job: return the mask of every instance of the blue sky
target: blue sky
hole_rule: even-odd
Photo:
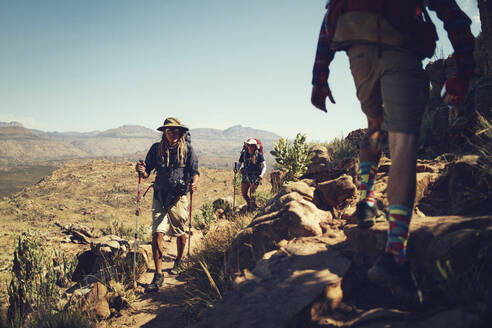
[[[136,124],[156,129],[166,116],[176,116],[191,128],[205,127],[223,129],[238,124],[271,131],[291,139],[299,132],[305,133],[310,140],[329,140],[365,126],[365,119],[360,110],[345,54],[338,53],[331,67],[330,82],[337,104],[329,106],[327,115],[310,106],[311,73],[319,29],[324,10],[325,0],[158,0],[137,1],[125,0],[0,0],[0,121],[19,121],[27,127],[51,131],[81,131],[104,130],[126,124]],[[475,36],[480,30],[476,0],[457,1],[473,20],[472,30]],[[436,24],[440,31],[440,46],[446,56],[453,52],[440,24]],[[435,24],[440,21],[433,15]]]

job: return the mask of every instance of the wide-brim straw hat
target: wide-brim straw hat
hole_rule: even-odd
[[[184,132],[189,130],[187,126],[182,125],[179,119],[173,117],[170,117],[166,118],[162,126],[156,129],[159,131],[163,131],[167,128],[179,128],[183,130]]]

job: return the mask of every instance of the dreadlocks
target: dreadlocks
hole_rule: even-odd
[[[170,151],[169,151],[171,147],[164,133],[163,133],[161,141],[158,150],[158,154],[163,162],[165,158],[166,160],[166,166],[169,167],[170,163],[169,164]],[[185,135],[186,134],[182,133],[177,143],[177,159],[179,163],[180,163],[184,162],[187,154],[187,148],[186,144]]]

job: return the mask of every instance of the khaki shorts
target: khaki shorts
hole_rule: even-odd
[[[189,205],[188,200],[185,194],[178,199],[177,203],[166,212],[166,210],[160,201],[154,197],[152,205],[152,233],[160,232],[170,236],[178,237],[185,234],[185,229],[189,214],[188,213]]]
[[[389,131],[418,134],[422,118],[428,98],[429,90],[429,81],[420,61],[413,53],[390,49],[383,49],[382,58],[378,58],[378,46],[371,44],[357,44],[351,46],[347,51],[351,69],[362,110],[368,117],[377,118],[384,115],[384,129]]]

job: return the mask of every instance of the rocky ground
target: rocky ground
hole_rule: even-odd
[[[14,238],[28,229],[37,231],[49,247],[55,250],[60,250],[68,256],[79,254],[90,249],[88,242],[106,232],[118,229],[128,231],[126,238],[133,244],[137,187],[138,178],[134,170],[134,163],[117,163],[101,160],[69,162],[42,179],[37,183],[0,200],[0,215],[2,219],[0,223],[0,279],[8,280],[11,270]],[[161,293],[149,296],[140,293],[132,308],[124,314],[104,323],[115,327],[162,326],[161,318],[174,328],[175,319],[179,327],[185,318],[181,318],[182,293],[183,283],[170,276],[166,281]],[[200,207],[219,198],[233,199],[233,172],[202,168],[199,184],[199,190],[193,194],[193,215],[200,213]],[[141,200],[141,212],[138,219],[144,233],[144,243],[150,242],[150,217],[152,190]],[[175,255],[176,249],[175,242],[167,240],[166,245],[170,256],[164,267],[172,266],[171,257]],[[153,278],[153,263],[149,261],[151,266],[141,279],[141,283],[146,283]],[[2,284],[0,298],[4,308],[8,303],[5,288],[6,284]],[[77,232],[79,225],[90,231],[90,237],[81,236]],[[141,187],[142,193],[149,187],[153,176],[143,181]],[[244,202],[236,189],[236,206],[242,206]],[[266,181],[259,189],[267,193],[271,188]],[[192,239],[193,244],[198,242],[200,233],[196,230],[196,234]]]
[[[100,327],[179,327],[193,325],[197,327],[275,327],[287,325],[294,327],[376,327],[387,325],[398,327],[421,326],[448,327],[479,326],[490,306],[492,239],[492,224],[490,194],[483,184],[490,177],[481,168],[479,158],[475,155],[431,160],[420,160],[418,164],[416,206],[409,245],[409,255],[420,280],[426,301],[423,311],[409,311],[393,301],[385,292],[368,284],[364,274],[380,253],[385,243],[387,224],[381,223],[366,231],[357,228],[353,215],[358,196],[356,184],[357,162],[351,159],[343,160],[333,167],[329,153],[325,148],[317,146],[312,148],[315,155],[306,175],[299,181],[285,185],[275,197],[257,212],[250,224],[237,235],[224,257],[225,271],[234,276],[234,289],[226,294],[223,301],[208,311],[196,323],[183,313],[185,282],[167,272],[164,286],[157,293],[143,294],[143,286],[153,278],[153,263],[141,276],[130,305],[118,311],[110,310],[107,304],[104,312],[109,318],[99,322]],[[130,247],[135,216],[136,177],[132,163],[114,163],[106,161],[89,161],[67,164],[38,183],[2,200],[0,206],[3,233],[0,237],[2,249],[1,268],[5,278],[11,269],[13,238],[29,228],[39,232],[47,244],[68,254],[80,254],[91,249],[101,250],[113,248],[111,241],[102,246],[94,246],[100,235],[116,221],[129,228],[130,234],[123,243],[126,250]],[[204,203],[231,196],[233,172],[202,169],[199,190],[194,196],[193,204],[196,212]],[[391,160],[383,158],[377,173],[376,196],[382,209],[387,205],[385,193]],[[164,267],[168,271],[172,266],[176,250],[174,240],[166,239]],[[140,221],[145,227],[150,224],[150,194],[143,199]],[[149,251],[148,229],[140,249]],[[200,231],[195,230],[192,247],[196,248],[200,240]],[[142,183],[142,191],[148,186],[151,179]],[[269,190],[270,186],[265,182],[261,190]],[[428,214],[448,216],[434,218]],[[461,216],[449,216],[453,211]]]
[[[386,290],[370,284],[367,279],[367,269],[375,263],[385,246],[388,223],[382,222],[367,230],[357,228],[354,212],[358,197],[355,182],[358,163],[351,160],[342,161],[334,168],[329,167],[330,156],[325,148],[317,146],[312,149],[316,154],[306,176],[297,182],[286,185],[235,238],[227,253],[228,272],[237,272],[233,291],[220,303],[205,313],[196,327],[362,327],[481,327],[488,324],[492,298],[492,220],[491,195],[481,198],[480,182],[484,176],[476,157],[462,156],[449,161],[442,158],[435,160],[419,160],[417,167],[417,184],[416,207],[411,226],[408,254],[424,300],[420,306],[411,307],[395,295],[399,290]],[[390,160],[383,157],[377,174],[376,195],[381,208],[386,208],[387,201],[385,197]],[[427,216],[430,209],[446,212],[448,216]],[[490,173],[485,173],[487,182],[491,178]],[[449,212],[462,213],[458,217]],[[457,179],[465,175],[469,179]]]

